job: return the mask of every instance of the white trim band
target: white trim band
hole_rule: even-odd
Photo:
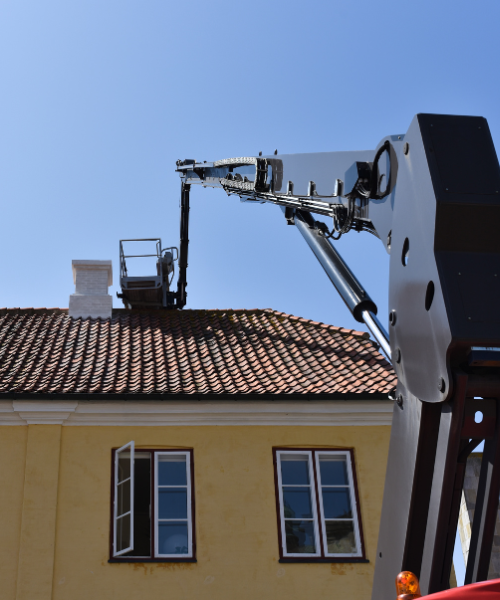
[[[289,401],[285,400],[267,401],[258,400],[250,401],[111,401],[73,401],[41,400],[37,401],[5,400],[0,402],[0,425],[58,424],[69,426],[263,426],[391,426],[393,403],[389,401],[334,400],[330,401]]]

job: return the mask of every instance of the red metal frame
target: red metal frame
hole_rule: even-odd
[[[498,600],[500,597],[500,579],[494,579],[496,580],[485,581],[477,583],[471,584],[465,586],[439,592],[425,596],[424,598],[430,600]]]

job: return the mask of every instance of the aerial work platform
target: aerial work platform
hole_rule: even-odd
[[[178,249],[174,247],[162,248],[161,238],[149,238],[147,239],[132,239],[120,240],[120,282],[122,293],[118,295],[123,301],[127,308],[165,308],[174,307],[175,295],[170,289],[175,273],[174,265],[178,258]],[[126,262],[131,259],[150,259],[149,264],[155,263],[156,273],[131,276]],[[133,243],[137,249],[139,242],[143,248],[145,243],[149,243],[156,249],[152,252],[140,253],[134,252],[126,253],[124,243],[129,247]]]

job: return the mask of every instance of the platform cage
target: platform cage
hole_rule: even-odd
[[[175,303],[175,294],[170,289],[175,273],[174,265],[178,258],[178,249],[174,247],[162,248],[161,238],[146,238],[144,239],[128,239],[120,240],[120,283],[122,292],[118,295],[123,301],[126,308],[173,308]],[[129,269],[133,266],[132,271],[139,271],[146,267],[146,271],[150,269],[157,271],[152,273],[130,276]],[[140,253],[145,248],[151,248],[150,252]]]

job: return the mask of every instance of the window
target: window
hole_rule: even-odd
[[[303,561],[316,560],[349,560],[360,561],[364,560],[364,553],[353,467],[352,452],[341,450],[285,450],[275,449],[275,460],[278,514],[278,525],[280,541],[280,559],[285,560]]]
[[[113,480],[111,560],[133,562],[152,560],[159,561],[195,561],[194,524],[193,471],[192,451],[162,450],[136,450],[133,441],[113,451]]]

